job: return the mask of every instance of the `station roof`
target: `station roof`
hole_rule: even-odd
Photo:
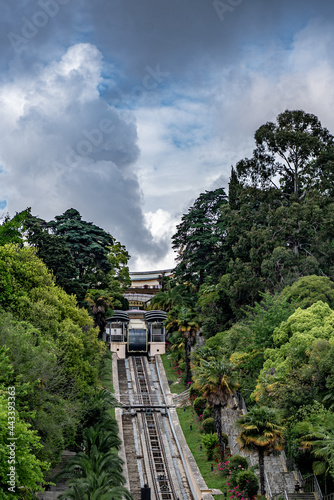
[[[167,269],[163,270],[148,271],[134,272],[130,272],[130,277],[132,282],[136,281],[157,280],[159,276],[163,275],[168,276],[172,275],[173,273],[173,269]]]

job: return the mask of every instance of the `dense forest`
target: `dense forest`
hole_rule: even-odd
[[[255,146],[252,157],[241,160],[232,168],[227,194],[222,188],[202,193],[183,217],[172,240],[178,258],[173,279],[164,281],[164,289],[152,299],[151,307],[168,310],[168,324],[171,355],[184,374],[184,382],[197,388],[210,406],[215,410],[215,427],[221,440],[219,416],[221,407],[226,404],[226,397],[237,389],[246,401],[249,419],[263,419],[263,423],[281,430],[264,451],[269,452],[284,446],[287,456],[303,473],[316,472],[325,492],[333,491],[334,467],[334,237],[334,138],[315,116],[299,110],[286,111],[278,116],[276,123],[266,123],[255,132]],[[195,345],[201,336],[205,338],[205,345]],[[240,422],[241,428],[248,422]]]

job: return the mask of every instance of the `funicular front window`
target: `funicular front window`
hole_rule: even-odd
[[[146,329],[141,329],[137,328],[139,329],[129,329],[129,350],[132,351],[146,351],[147,346],[146,345],[146,338],[147,334]]]

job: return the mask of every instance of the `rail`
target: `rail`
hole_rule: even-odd
[[[193,487],[192,480],[190,477],[186,463],[183,453],[183,452],[176,434],[170,413],[169,409],[167,409],[167,413],[170,424],[171,430],[179,452],[181,459],[186,475],[189,486],[194,499],[196,499],[196,494]],[[160,373],[158,366],[157,367],[157,373],[159,382],[162,392],[164,400],[166,401],[167,399],[163,386]]]
[[[310,474],[310,475],[303,478],[302,484],[302,488],[305,493],[315,493],[317,497],[317,500],[323,500],[323,497],[322,492],[315,474]]]
[[[265,470],[264,476],[265,474],[265,479],[266,489],[270,499],[272,499],[272,494],[270,485],[266,471]]]
[[[163,442],[161,437],[162,435],[158,420],[153,412],[143,413],[143,427],[153,486],[156,498],[163,500],[176,500],[177,498],[171,475]],[[148,382],[149,378],[143,358],[139,357],[132,358],[139,405],[141,403],[144,407],[148,407],[152,404],[151,397],[148,388]]]

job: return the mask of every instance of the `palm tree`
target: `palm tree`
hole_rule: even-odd
[[[68,483],[70,488],[64,492],[62,498],[68,497],[73,499],[90,500],[102,498],[104,494],[109,494],[109,498],[123,498],[132,499],[130,493],[123,487],[125,480],[122,474],[122,461],[115,452],[111,451],[104,453],[100,452],[94,444],[90,449],[88,454],[80,452],[68,461],[62,472],[57,475],[55,480],[65,479],[69,479]]]
[[[301,440],[301,444],[304,449],[309,449],[316,459],[312,464],[313,472],[317,475],[325,474],[325,487],[327,490],[326,477],[329,472],[331,476],[334,476],[334,415],[329,413],[313,422],[305,421],[298,424],[296,428],[302,436]]]
[[[212,347],[204,346],[199,346],[192,352],[191,357],[191,363],[193,370],[199,367],[202,360],[211,361],[223,356],[223,353],[221,348]]]
[[[222,432],[221,412],[222,407],[226,406],[229,400],[239,385],[236,376],[235,367],[228,359],[222,358],[220,359],[211,359],[210,361],[202,360],[200,366],[196,370],[194,378],[194,387],[199,390],[208,403],[214,409],[214,421],[215,429],[218,435],[220,450],[222,455],[224,455],[225,449]]]
[[[114,430],[112,427],[113,421],[111,421],[108,428],[108,421],[105,426],[104,422],[99,423],[92,427],[86,428],[83,432],[83,444],[86,455],[91,455],[89,454],[94,445],[101,453],[106,453],[112,448],[119,450],[121,443],[121,441],[118,436],[118,431],[117,422]]]
[[[84,300],[85,303],[89,311],[94,319],[95,326],[99,328],[100,335],[101,339],[105,328],[106,322],[106,318],[112,314],[112,308],[114,299],[109,290],[89,289]]]
[[[240,417],[236,422],[236,426],[240,431],[238,442],[241,448],[248,451],[258,451],[261,495],[265,495],[264,454],[268,455],[275,450],[281,451],[283,448],[283,435],[284,427],[280,426],[280,417],[275,409],[262,406],[254,406],[247,414]]]
[[[177,306],[183,306],[188,305],[194,300],[189,294],[188,288],[184,285],[177,285],[173,288],[169,283],[167,289],[164,291],[160,291],[154,295],[149,304],[147,308],[149,310],[156,309],[160,309],[168,312],[172,309]]]
[[[176,320],[179,333],[181,331],[182,336],[185,340],[185,352],[186,374],[186,383],[190,385],[192,378],[191,372],[190,357],[191,347],[196,337],[199,326],[197,319],[196,314],[192,309],[185,307],[181,307],[178,312],[177,320]]]

